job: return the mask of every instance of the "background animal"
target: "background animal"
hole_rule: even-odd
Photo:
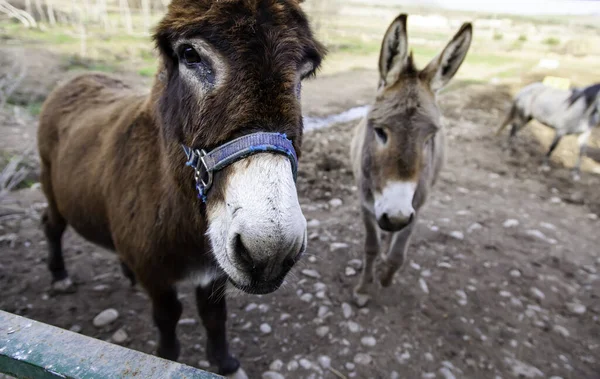
[[[195,280],[197,307],[207,332],[207,357],[222,375],[245,376],[237,359],[229,353],[225,327],[227,315],[224,291],[227,281],[249,293],[268,293],[276,290],[306,248],[306,221],[299,206],[290,157],[282,154],[261,153],[246,157],[214,173],[205,172],[199,163],[196,183],[182,146],[194,151],[211,150],[237,138],[259,132],[273,132],[299,153],[302,142],[302,122],[299,95],[300,81],[316,71],[325,49],[314,39],[306,18],[297,1],[253,0],[225,1],[193,0],[174,0],[153,35],[160,53],[160,66],[150,94],[139,94],[120,81],[103,74],[84,74],[55,89],[48,97],[41,112],[38,134],[42,187],[48,202],[43,224],[49,247],[48,264],[56,290],[70,290],[73,286],[64,265],[61,239],[67,225],[92,242],[117,251],[127,277],[140,283],[151,297],[154,321],[159,331],[158,355],[175,361],[181,352],[175,330],[182,311],[175,284],[189,277]],[[210,192],[197,194],[197,187],[207,174],[213,176]]]
[[[525,87],[516,94],[508,114],[496,133],[498,136],[507,126],[511,126],[508,144],[512,144],[515,135],[533,119],[554,129],[556,133],[544,158],[544,166],[547,166],[550,157],[564,135],[578,135],[579,154],[573,172],[575,179],[579,177],[581,158],[586,153],[587,142],[593,128],[600,125],[600,83],[579,89],[565,90],[547,86],[542,83],[534,83]]]
[[[407,15],[401,14],[392,22],[384,36],[379,59],[380,85],[376,98],[371,109],[355,130],[351,153],[354,175],[358,185],[363,220],[366,230],[365,251],[362,273],[354,292],[355,303],[363,307],[369,299],[368,289],[373,279],[373,264],[378,254],[383,253],[378,271],[380,283],[386,287],[390,285],[394,274],[404,264],[406,252],[420,209],[424,204],[431,188],[435,183],[444,159],[444,136],[442,116],[436,101],[436,93],[446,85],[459,69],[468,52],[472,37],[472,26],[468,22],[464,24],[441,53],[422,70],[417,69],[409,52],[406,26]],[[382,250],[381,243],[384,232],[389,234],[389,246]]]

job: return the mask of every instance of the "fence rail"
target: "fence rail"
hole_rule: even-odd
[[[17,378],[40,379],[82,379],[127,378],[158,379],[168,378],[177,379],[217,379],[223,377],[194,368],[95,339],[2,311],[0,311],[0,372]]]

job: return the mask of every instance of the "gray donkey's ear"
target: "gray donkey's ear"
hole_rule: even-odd
[[[463,25],[441,53],[428,64],[421,72],[421,77],[428,82],[433,92],[436,92],[445,86],[454,76],[463,62],[466,56],[470,46],[472,38],[472,25],[468,22]]]
[[[383,83],[390,83],[394,82],[393,77],[398,75],[404,68],[406,64],[408,55],[407,28],[406,30],[407,20],[407,14],[400,14],[389,26],[383,38],[380,54],[379,63],[380,78]]]

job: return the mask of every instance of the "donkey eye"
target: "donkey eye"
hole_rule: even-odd
[[[386,143],[388,138],[387,134],[383,128],[375,127],[374,130],[378,139],[383,143],[385,144]]]
[[[202,60],[200,56],[194,48],[188,45],[184,45],[180,50],[180,58],[186,65],[191,66],[195,65],[201,62]]]

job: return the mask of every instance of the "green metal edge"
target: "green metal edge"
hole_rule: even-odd
[[[73,379],[135,378],[144,379],[217,379],[223,377],[191,367],[72,332],[2,311],[0,311],[0,372],[22,379],[52,379],[56,378]]]

